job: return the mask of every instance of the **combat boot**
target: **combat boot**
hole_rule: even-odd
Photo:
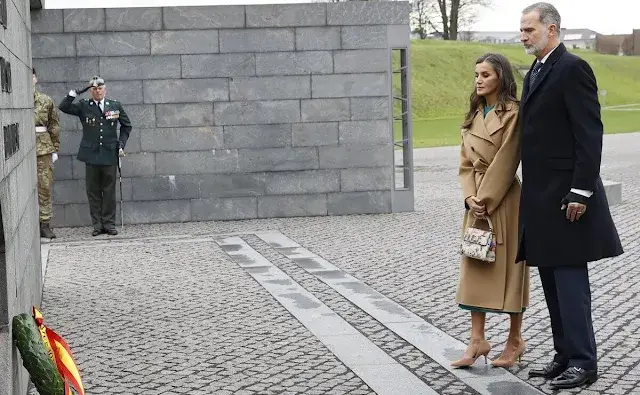
[[[40,222],[40,235],[41,237],[51,239],[56,238],[56,236],[51,229],[49,225],[49,222]]]

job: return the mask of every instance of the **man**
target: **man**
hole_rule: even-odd
[[[60,147],[60,130],[59,115],[54,102],[50,97],[37,91],[36,85],[38,80],[35,68],[32,68],[32,80],[34,91],[34,120],[36,139],[37,173],[38,179],[38,194],[39,210],[40,232],[40,237],[52,239],[56,237],[50,226],[50,221],[52,218],[52,194],[53,172],[53,164],[57,159],[57,153]]]
[[[116,189],[117,167],[119,156],[124,156],[124,149],[131,130],[131,123],[125,111],[120,103],[112,99],[105,99],[106,86],[102,78],[94,76],[87,87],[79,91],[71,90],[59,105],[60,110],[65,113],[79,117],[83,127],[83,134],[76,159],[86,163],[86,189],[93,228],[92,236],[97,236],[103,233],[114,235],[118,233],[115,227],[116,207]],[[76,103],[72,103],[77,95],[90,89],[91,99],[83,99]],[[117,127],[120,123],[120,133],[118,137]]]
[[[591,297],[587,263],[622,254],[623,250],[614,224],[611,217],[602,181],[599,177],[603,134],[595,75],[586,61],[568,52],[560,40],[560,16],[555,7],[547,3],[536,3],[524,9],[521,21],[521,39],[527,53],[537,57],[525,79],[520,114],[523,129],[521,147],[523,182],[520,211],[518,262],[526,260],[528,265],[538,267],[550,316],[555,352],[554,360],[541,369],[529,371],[529,376],[553,379],[549,385],[555,389],[576,387],[595,382],[597,378],[597,355],[591,313]]]

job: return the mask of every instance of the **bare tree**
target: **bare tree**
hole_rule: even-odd
[[[493,0],[413,0],[413,22],[416,27],[416,31],[423,30],[432,32],[442,36],[444,40],[457,40],[459,30],[470,27],[477,19],[478,11],[483,7],[487,7],[491,6]]]

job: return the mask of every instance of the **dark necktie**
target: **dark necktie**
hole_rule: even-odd
[[[543,64],[542,62],[538,61],[534,66],[532,70],[531,71],[529,87],[532,87],[537,76]]]

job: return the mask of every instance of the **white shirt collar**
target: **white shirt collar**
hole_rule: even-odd
[[[549,57],[558,46],[554,47],[547,55],[546,53],[545,57],[541,60],[540,61],[543,65]]]

